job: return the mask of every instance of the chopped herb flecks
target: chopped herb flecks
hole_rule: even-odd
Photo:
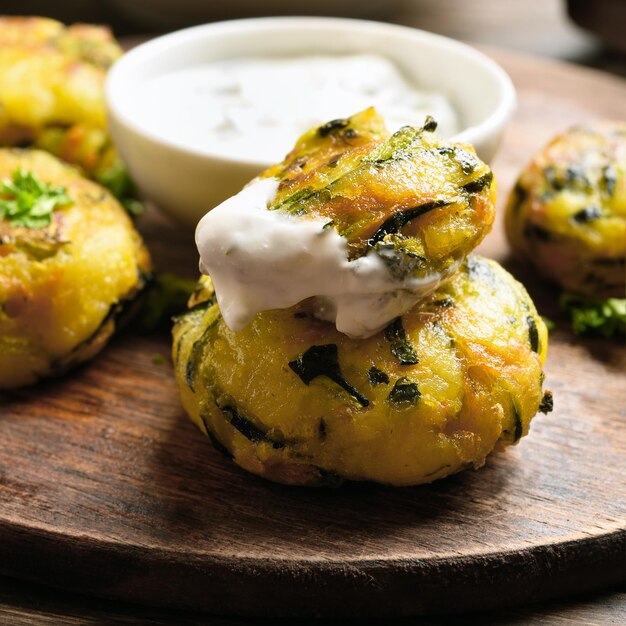
[[[444,297],[437,300],[435,300],[431,303],[435,306],[443,308],[449,308],[454,306],[454,301],[452,298],[448,297]]]
[[[601,211],[598,207],[594,205],[589,206],[585,207],[573,215],[573,219],[578,223],[585,223],[589,222],[594,221],[601,217]]]
[[[209,324],[205,328],[199,338],[194,341],[191,348],[186,366],[186,382],[191,391],[195,393],[194,382],[196,371],[196,366],[199,361],[209,339],[212,335],[213,331],[213,324]]]
[[[402,318],[396,318],[384,331],[385,338],[390,344],[392,354],[399,360],[402,365],[413,365],[419,362],[418,358],[412,346],[409,342],[402,324]]]
[[[254,443],[265,442],[271,443],[274,449],[280,449],[285,447],[284,443],[271,438],[265,431],[260,428],[249,419],[243,415],[232,405],[222,405],[216,401],[218,407],[229,423],[247,439]]]
[[[518,441],[522,437],[523,433],[523,425],[522,421],[521,416],[517,407],[514,403],[513,406],[513,413],[515,429],[514,432],[514,442]]]
[[[553,410],[553,395],[551,391],[546,391],[544,394],[538,409],[541,413],[547,414]]]
[[[347,127],[349,123],[349,119],[336,119],[326,123],[318,128],[318,132],[321,137],[325,137],[334,131]]]
[[[371,384],[375,386],[381,384],[388,384],[390,381],[389,376],[384,372],[374,366],[372,366],[368,372],[368,379]]]
[[[7,219],[12,226],[36,229],[49,226],[52,220],[52,213],[57,207],[70,205],[74,203],[67,194],[65,187],[51,185],[44,182],[35,174],[24,170],[20,168],[14,172],[11,179],[4,179],[0,184],[0,219]]]
[[[532,315],[528,315],[526,318],[529,334],[529,343],[532,351],[538,354],[539,350],[539,334],[536,322]]]
[[[438,125],[437,121],[431,116],[427,115],[425,119],[425,121],[422,127],[423,130],[427,132],[434,132],[436,129]]]
[[[602,173],[602,180],[606,194],[608,197],[612,196],[615,190],[616,185],[617,181],[617,173],[612,165],[608,165],[603,168]]]
[[[265,432],[260,429],[249,420],[240,415],[232,406],[221,406],[220,409],[234,428],[235,428],[248,439],[254,443],[261,441],[265,438]]]
[[[370,401],[344,379],[339,366],[337,345],[333,344],[312,346],[295,360],[289,362],[289,366],[301,379],[307,386],[316,378],[320,376],[325,376],[338,385],[343,389],[362,406],[367,407]]]
[[[437,201],[428,202],[418,206],[398,211],[385,220],[373,235],[368,242],[370,246],[374,246],[378,242],[383,240],[386,235],[398,233],[407,223],[435,209],[449,205],[451,202],[444,200],[435,200]]]
[[[462,186],[461,189],[471,194],[480,192],[483,189],[490,186],[492,182],[493,178],[493,173],[490,171],[473,181]]]
[[[396,382],[388,397],[389,402],[397,405],[414,404],[419,398],[421,394],[416,383],[412,382],[406,377],[401,377]]]

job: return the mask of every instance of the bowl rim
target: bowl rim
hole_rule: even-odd
[[[105,82],[105,97],[109,120],[113,118],[137,134],[155,143],[165,146],[172,151],[226,164],[257,168],[260,172],[272,164],[256,159],[223,154],[180,143],[162,136],[137,122],[125,112],[120,104],[125,95],[124,85],[128,74],[132,75],[145,59],[161,55],[182,42],[199,41],[218,34],[234,35],[254,31],[291,31],[295,28],[329,30],[358,30],[363,36],[389,34],[417,40],[455,51],[486,69],[497,85],[499,101],[497,106],[479,123],[464,128],[449,140],[473,144],[490,133],[491,129],[503,128],[516,106],[516,93],[512,80],[501,66],[488,56],[470,45],[452,38],[409,26],[353,18],[306,16],[270,16],[227,20],[202,24],[182,29],[156,37],[134,47],[117,60],[109,71]]]

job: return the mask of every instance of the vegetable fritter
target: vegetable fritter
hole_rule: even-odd
[[[576,127],[555,138],[537,154],[522,173],[509,199],[506,214],[506,229],[508,238],[514,250],[533,264],[539,272],[568,291],[594,298],[625,298],[626,238],[626,123],[599,123],[595,125]]]
[[[0,389],[32,384],[42,377],[59,374],[69,367],[90,358],[102,348],[115,330],[118,316],[143,287],[150,268],[150,259],[141,239],[125,211],[107,190],[83,177],[73,168],[42,151],[23,149],[0,149]]]
[[[466,254],[477,246],[490,229],[494,219],[495,183],[490,168],[479,159],[472,146],[444,141],[435,136],[436,122],[430,117],[421,129],[407,126],[390,136],[381,117],[371,108],[346,119],[334,120],[303,135],[283,162],[268,169],[261,177],[276,177],[281,182],[270,209],[324,219],[347,241],[351,260],[375,250],[387,263],[394,278],[421,277],[437,272],[444,276],[453,271]]]
[[[67,26],[51,19],[36,17],[0,17],[0,146],[34,146],[50,152],[68,162],[80,166],[88,176],[108,187],[119,199],[133,195],[133,186],[106,130],[106,115],[104,97],[104,84],[107,70],[123,52],[107,28],[82,24]]]
[[[199,429],[210,437],[214,445],[246,470],[278,482],[300,485],[336,485],[344,479],[375,481],[396,486],[427,483],[469,467],[480,467],[496,444],[512,445],[528,432],[530,421],[538,410],[551,411],[551,394],[542,394],[543,368],[547,345],[547,331],[525,289],[496,263],[471,255],[454,276],[408,313],[393,321],[384,331],[366,339],[349,339],[330,324],[316,319],[309,299],[292,308],[259,313],[245,329],[234,333],[223,323],[209,277],[201,278],[202,290],[192,297],[189,311],[178,318],[174,328],[173,354],[183,405]]]

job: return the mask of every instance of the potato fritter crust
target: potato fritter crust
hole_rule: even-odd
[[[608,122],[573,128],[556,137],[539,152],[521,174],[509,199],[506,211],[506,232],[511,245],[518,255],[530,261],[540,273],[569,291],[596,298],[625,297],[626,235],[626,122]]]
[[[495,182],[490,168],[479,159],[471,145],[443,141],[435,135],[436,122],[429,117],[422,128],[404,127],[390,137],[382,118],[372,107],[347,119],[335,120],[306,132],[283,162],[268,169],[261,177],[276,177],[281,183],[271,208],[325,219],[348,243],[351,258],[358,258],[375,249],[386,262],[395,278],[423,277],[436,272],[444,276],[451,272],[491,229],[495,208]]]
[[[143,286],[150,267],[150,260],[141,238],[124,210],[108,191],[83,177],[73,168],[42,151],[21,149],[0,149],[0,180],[9,179],[18,168],[33,173],[46,184],[64,187],[73,203],[54,210],[50,226],[39,228],[16,227],[7,219],[0,219],[0,388],[9,388],[33,383],[46,376],[62,373],[67,368],[89,358],[102,348],[115,329],[117,315]]]
[[[343,479],[375,481],[396,486],[427,483],[469,467],[480,467],[496,444],[511,445],[528,432],[530,422],[542,402],[542,368],[547,346],[547,332],[523,286],[493,261],[470,255],[458,273],[423,302],[372,338],[353,340],[313,316],[310,300],[291,308],[260,313],[247,328],[234,334],[223,323],[209,277],[202,278],[200,291],[193,297],[190,310],[179,318],[174,327],[173,356],[183,404],[198,428],[241,467],[276,482],[303,485],[337,484]]]

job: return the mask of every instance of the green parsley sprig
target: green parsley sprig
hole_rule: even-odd
[[[43,228],[51,224],[53,209],[62,206],[72,205],[73,201],[67,194],[66,189],[60,186],[53,186],[44,182],[35,174],[20,168],[13,173],[12,179],[4,179],[0,184],[0,219],[7,219],[12,226],[34,229]]]
[[[573,332],[578,335],[587,334],[594,334],[609,337],[615,337],[626,334],[626,298],[616,298],[598,299],[588,298],[565,292],[560,296],[560,306],[571,318]]]

